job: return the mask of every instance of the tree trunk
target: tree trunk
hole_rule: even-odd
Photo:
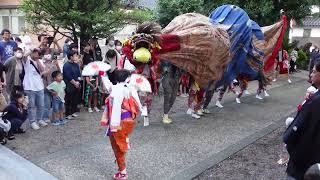
[[[88,43],[88,42],[91,37],[87,32],[88,26],[89,25],[81,25],[80,28],[80,51],[82,55],[83,49],[86,43]]]

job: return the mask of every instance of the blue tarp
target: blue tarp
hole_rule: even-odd
[[[252,45],[252,40],[254,35],[258,40],[264,40],[264,36],[259,25],[255,22],[251,20],[246,12],[242,9],[236,6],[232,5],[223,5],[214,10],[209,16],[213,24],[221,24],[228,33],[230,37],[231,45],[230,50],[232,58],[225,71],[221,80],[217,84],[218,87],[224,84],[228,84],[232,82],[239,74],[243,74],[253,79],[259,79],[259,73],[251,67],[247,62],[247,58],[248,56],[254,59],[257,63],[262,65],[263,61],[254,58],[254,53],[257,53],[263,56],[263,52],[259,50]]]

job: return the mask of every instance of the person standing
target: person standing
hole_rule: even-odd
[[[290,60],[291,58],[290,63],[290,71],[288,72],[292,73],[296,71],[295,66],[296,66],[296,62],[298,58],[298,53],[299,49],[298,48],[294,48],[290,55]]]
[[[23,64],[23,57],[24,59],[23,51],[22,49],[18,47],[13,50],[14,52],[14,56],[8,59],[4,64],[6,71],[6,77],[7,83],[6,88],[6,92],[10,97],[14,88],[18,86],[20,87],[22,86],[22,82]]]
[[[31,126],[34,130],[38,130],[40,128],[39,125],[44,127],[48,125],[44,120],[43,122],[44,98],[44,86],[42,78],[44,68],[40,61],[39,62],[41,54],[41,53],[39,49],[36,49],[32,50],[31,54],[27,59],[24,66],[25,74],[23,80],[23,86],[25,93],[28,97],[29,99],[28,114],[28,118],[31,124]]]
[[[69,47],[72,42],[70,38],[67,38],[65,41],[64,45],[63,46],[63,57],[64,59],[67,55],[69,50]]]
[[[83,53],[83,59],[82,57],[83,66],[85,66],[90,63],[94,61],[94,59],[92,55],[92,53],[90,53],[91,47],[89,43],[88,43],[84,46]]]
[[[162,122],[165,124],[169,124],[173,122],[172,121],[169,117],[169,112],[173,105],[177,96],[177,95],[179,88],[179,78],[181,75],[181,73],[179,69],[175,66],[165,61],[162,61],[161,63],[163,71],[162,86],[163,86],[164,96],[164,111],[163,118]]]
[[[89,41],[89,42],[91,46],[92,55],[94,59],[94,61],[101,61],[103,60],[102,56],[102,52],[100,47],[98,43],[96,38],[94,38]]]
[[[80,81],[81,77],[80,68],[79,64],[77,62],[79,58],[79,55],[77,51],[69,51],[68,54],[68,62],[65,63],[63,67],[63,79],[66,84],[65,106],[66,111],[65,114],[68,120],[78,116],[76,113],[77,109],[78,99],[80,98],[79,95],[81,87]]]
[[[7,29],[3,29],[1,32],[2,37],[2,41],[0,41],[0,53],[1,63],[4,64],[6,60],[13,56],[14,54],[13,49],[17,47],[18,47],[16,42],[12,40],[11,39],[11,32]]]
[[[59,71],[55,71],[51,74],[54,81],[46,88],[52,93],[53,99],[52,103],[53,109],[53,120],[52,124],[55,125],[62,125],[66,123],[67,121],[63,118],[64,113],[65,91],[66,85],[63,79],[62,73]]]
[[[57,59],[55,59],[56,57],[52,51],[54,51],[50,48],[48,46],[45,50],[44,48],[44,54],[42,60],[42,61],[44,65],[44,69],[43,76],[42,75],[44,86],[46,87],[53,82],[53,79],[51,75],[54,71],[60,71],[60,68]],[[44,92],[44,103],[43,120],[47,123],[51,123],[50,118],[52,114],[51,111],[52,97],[51,92],[47,89],[45,87]]]
[[[320,113],[319,109],[320,105],[320,91],[318,91],[304,103],[291,124],[288,127],[284,133],[283,138],[284,143],[287,144],[287,149],[290,156],[287,168],[288,179],[302,180],[307,169],[314,164],[320,162],[320,133],[319,129],[320,125]],[[314,67],[311,76],[311,80],[314,86],[318,89],[320,88],[320,63],[317,63]]]
[[[313,70],[315,64],[317,64],[317,62],[320,62],[320,57],[319,48],[317,47],[312,51],[311,56],[309,67],[309,75],[311,78],[311,74]]]

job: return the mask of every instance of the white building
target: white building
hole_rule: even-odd
[[[290,25],[289,38],[290,42],[293,42],[295,40],[299,41],[298,46],[302,46],[306,44],[307,43],[311,43],[315,46],[316,46],[320,47],[320,17],[312,16],[312,15],[302,19],[300,24],[298,24],[293,20],[290,21]],[[320,13],[320,9],[319,6],[313,6],[312,9],[312,14],[319,13]]]

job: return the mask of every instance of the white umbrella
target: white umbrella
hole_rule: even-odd
[[[111,69],[111,66],[109,64],[99,61],[94,61],[96,62],[92,62],[85,66],[82,72],[82,76],[92,76],[99,75],[99,72],[105,72]]]
[[[147,92],[152,92],[151,86],[148,80],[144,76],[137,74],[132,74],[130,78],[130,80],[129,85],[130,85],[136,88],[138,90],[136,91]]]

